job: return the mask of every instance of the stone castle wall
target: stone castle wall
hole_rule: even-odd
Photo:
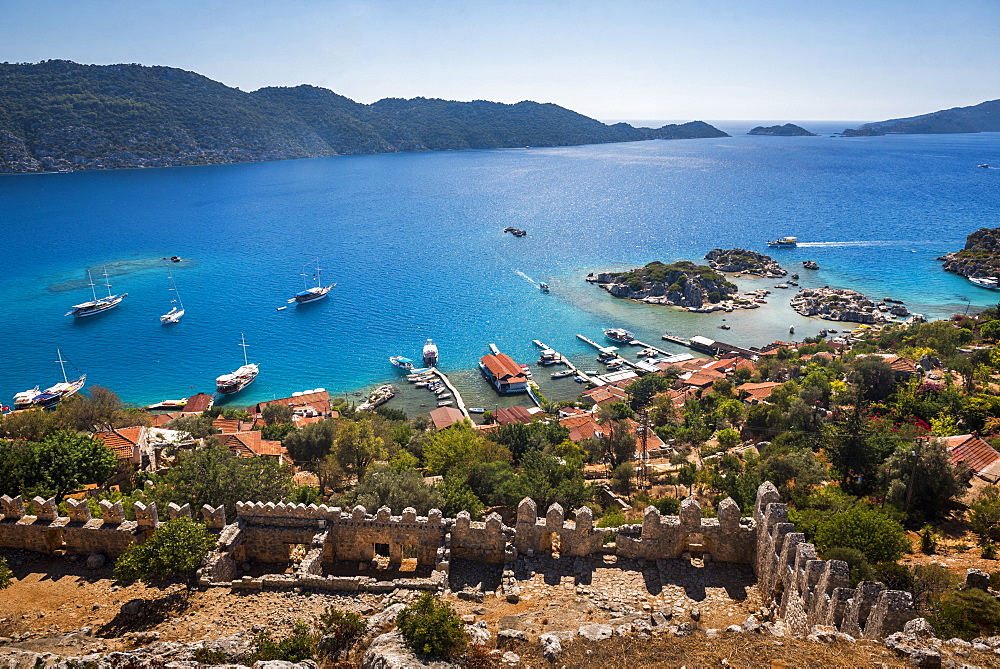
[[[385,506],[372,515],[361,505],[349,510],[323,505],[239,503],[234,521],[227,524],[224,508],[203,507],[200,515],[209,528],[219,534],[217,544],[200,573],[200,584],[250,588],[301,586],[313,589],[384,592],[399,588],[438,590],[447,586],[451,557],[509,567],[519,556],[553,555],[574,558],[613,552],[622,557],[651,560],[706,556],[716,561],[752,565],[760,593],[777,605],[779,615],[794,634],[805,634],[813,624],[831,625],[853,636],[879,638],[900,630],[914,615],[910,593],[888,590],[880,583],[866,582],[850,589],[847,563],[817,559],[815,547],[794,529],[775,487],[767,482],[760,487],[752,517],[743,517],[732,498],[720,503],[716,518],[703,518],[701,507],[693,497],[683,501],[679,516],[662,517],[654,507],[647,507],[641,525],[596,529],[590,508],[577,509],[569,521],[561,506],[553,503],[540,518],[534,500],[521,500],[514,527],[505,526],[497,513],[475,523],[465,511],[453,520],[432,509],[425,518],[408,507],[397,517]],[[0,546],[49,553],[83,554],[102,553],[114,559],[132,545],[145,541],[160,522],[156,505],[134,504],[136,521],[125,520],[121,503],[101,502],[101,518],[92,518],[87,501],[67,500],[68,517],[59,517],[54,499],[32,499],[36,515],[26,515],[23,499],[1,496],[0,501]],[[378,554],[386,555],[392,565],[414,557],[425,576],[383,582],[370,576],[324,575],[325,568],[340,562],[367,564]],[[260,578],[239,577],[239,565],[245,562],[289,564],[293,549],[305,553],[292,574],[268,574]],[[191,517],[191,507],[167,506],[169,518]],[[604,547],[607,533],[614,535],[615,547]]]

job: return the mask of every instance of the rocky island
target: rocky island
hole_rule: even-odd
[[[952,272],[965,277],[993,277],[1000,274],[1000,228],[982,228],[968,235],[965,247],[958,251],[947,254],[937,259],[944,262],[943,269],[948,272]]]
[[[766,127],[759,126],[752,129],[746,134],[751,135],[786,136],[815,136],[817,135],[795,124],[787,123],[785,124]]]
[[[907,316],[910,312],[898,301],[889,306],[884,301],[877,304],[863,294],[851,290],[825,287],[818,289],[803,289],[792,298],[790,305],[800,315],[809,317],[817,316],[825,320],[852,322],[867,324],[892,321],[894,316]]]
[[[643,267],[624,272],[602,272],[593,277],[588,277],[589,281],[596,283],[615,297],[638,300],[648,303],[700,309],[705,308],[707,304],[719,305],[729,297],[737,293],[737,286],[710,267],[683,260],[670,265],[655,260]]]
[[[787,271],[769,256],[754,251],[737,248],[725,250],[716,248],[710,251],[705,257],[711,268],[719,272],[734,273],[767,278],[779,278],[787,275]]]
[[[1000,131],[1000,100],[994,100],[967,107],[959,107],[916,116],[865,124],[855,129],[848,129],[841,133],[845,136],[876,136],[888,134],[934,134],[995,132]]]

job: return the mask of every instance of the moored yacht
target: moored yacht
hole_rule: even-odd
[[[1000,282],[997,277],[968,277],[969,281],[975,285],[992,290],[1000,290]]]
[[[414,368],[413,361],[410,359],[403,356],[393,356],[389,358],[389,362],[401,370],[408,372],[412,372]]]
[[[322,269],[318,266],[319,258],[314,261],[316,265],[312,275],[316,282],[315,286],[309,287],[306,280],[307,274],[306,269],[309,264],[303,265],[301,275],[303,276],[304,290],[297,293],[287,302],[301,304],[312,302],[326,297],[332,288],[336,286],[336,283],[325,286],[322,285],[321,278]]]
[[[217,392],[224,395],[237,393],[254,381],[259,372],[259,366],[255,363],[249,363],[246,354],[246,349],[245,338],[241,332],[241,345],[244,350],[244,358],[245,364],[233,372],[219,376],[216,380],[217,388]]]
[[[35,405],[37,398],[43,393],[37,385],[32,389],[16,393],[13,397],[13,406],[14,410],[21,410],[30,408]]]
[[[168,324],[177,323],[184,314],[185,310],[182,302],[178,293],[171,273],[168,270],[168,276],[171,285],[170,290],[174,293],[174,297],[171,301],[171,310],[167,313],[160,316],[161,323]]]
[[[117,306],[129,294],[125,293],[118,295],[113,295],[111,291],[111,285],[108,281],[108,275],[105,267],[104,275],[108,292],[107,297],[97,298],[95,284],[89,269],[87,270],[89,282],[89,285],[92,289],[93,300],[72,306],[70,310],[65,315],[71,315],[77,318],[90,316],[107,311]]]
[[[58,358],[61,368],[64,381],[51,386],[44,391],[40,391],[38,385],[33,389],[19,393],[14,396],[14,409],[25,409],[37,406],[45,408],[53,408],[64,399],[78,392],[85,385],[86,375],[82,374],[79,378],[69,381],[65,371],[65,361],[61,355],[61,350],[57,349]]]
[[[633,333],[623,328],[610,328],[604,330],[605,337],[610,340],[620,343],[626,343],[631,342],[634,338]]]
[[[434,340],[428,338],[422,349],[422,355],[425,366],[429,367],[433,367],[437,365],[439,357],[438,346],[432,341]]]

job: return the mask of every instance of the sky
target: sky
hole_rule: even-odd
[[[872,121],[913,115],[1000,98],[1000,0],[839,0],[833,3],[804,0],[532,0],[357,0],[0,0],[0,61],[23,63],[60,58],[91,64],[134,63],[180,67],[249,92],[265,86],[317,85],[364,103],[387,97],[436,97],[458,100],[484,99],[510,103],[526,100],[555,103],[601,120],[648,120],[735,119]]]

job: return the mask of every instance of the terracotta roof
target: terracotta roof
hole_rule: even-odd
[[[735,389],[739,392],[746,392],[748,396],[745,401],[749,401],[754,400],[759,401],[766,400],[770,395],[774,388],[783,385],[777,382],[763,382],[761,383],[747,383],[740,385]]]
[[[182,417],[182,413],[168,413],[166,414],[156,414],[152,416],[152,427],[162,427],[172,420]]]
[[[516,405],[511,407],[498,409],[493,413],[497,423],[503,425],[517,422],[518,423],[527,424],[532,422],[532,416],[526,408],[522,406]]]
[[[974,435],[960,435],[941,439],[946,445],[950,451],[952,462],[956,464],[962,463],[972,471],[992,482],[1000,480],[1000,454],[982,439]]]
[[[308,405],[320,412],[325,413],[330,411],[331,407],[329,392],[324,390],[324,391],[308,393],[293,397],[284,398],[258,403],[255,408],[255,413],[261,413],[264,407],[271,404],[276,404],[288,406],[295,408]]]
[[[221,433],[226,434],[244,431],[240,429],[241,420],[237,419],[225,419],[220,417],[213,420],[213,426],[219,429]]]
[[[93,437],[103,442],[105,446],[114,452],[119,460],[130,460],[136,457],[136,447],[143,431],[144,427],[131,427],[129,428],[121,428],[116,431],[100,432],[94,433]]]
[[[597,423],[596,418],[591,414],[580,416],[573,416],[559,420],[559,423],[570,430],[569,439],[576,442],[584,439],[593,438],[602,433],[600,427]]]
[[[597,405],[602,406],[606,404],[625,401],[628,399],[628,393],[621,388],[611,385],[609,385],[595,387],[581,394],[587,399]]]
[[[493,377],[499,379],[510,382],[526,382],[526,377],[521,367],[511,358],[505,354],[501,353],[496,355],[487,355],[482,357],[481,361]]]
[[[694,372],[686,377],[681,377],[681,382],[689,386],[702,388],[710,386],[716,381],[725,377],[714,373]]]
[[[453,407],[439,407],[429,412],[430,417],[436,429],[440,430],[463,420],[464,416],[461,411]]]
[[[188,401],[182,409],[182,413],[201,413],[212,407],[214,401],[213,396],[205,393],[199,393],[188,398]]]

